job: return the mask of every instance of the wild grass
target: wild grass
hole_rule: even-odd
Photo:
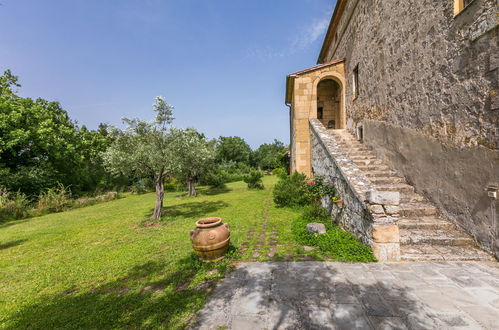
[[[247,234],[250,230],[262,227],[262,220],[268,218],[269,228],[277,233],[277,253],[273,259],[262,253],[262,260],[278,260],[291,255],[297,258],[312,252],[320,260],[322,251],[304,252],[302,243],[298,242],[292,230],[293,220],[301,215],[301,209],[276,208],[272,202],[271,188],[275,183],[275,177],[263,177],[264,190],[248,189],[244,182],[229,183],[226,188],[211,189],[201,186],[198,197],[190,198],[185,193],[173,192],[165,194],[164,215],[160,221],[154,222],[147,220],[154,206],[155,194],[131,195],[108,202],[32,218],[0,223],[0,328],[71,329],[145,328],[182,329],[192,324],[193,316],[203,305],[213,286],[236,261],[249,259],[241,250],[243,243],[248,242]],[[189,234],[198,218],[218,215],[231,226],[231,254],[220,262],[202,263],[193,255]]]

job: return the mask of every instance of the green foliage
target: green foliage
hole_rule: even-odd
[[[334,186],[328,183],[320,176],[316,176],[315,179],[307,183],[307,194],[311,202],[319,202],[322,197],[327,197],[332,198],[336,195],[336,190]]]
[[[311,246],[318,246],[321,251],[330,257],[340,261],[371,262],[376,260],[372,253],[371,249],[361,243],[351,234],[342,230],[332,221],[323,208],[318,208],[314,206],[307,206],[300,217],[295,218],[292,224],[292,231],[295,238],[300,244]],[[306,225],[313,222],[323,223],[326,227],[326,234],[317,234],[311,233],[306,230]]]
[[[175,171],[175,176],[181,180],[185,181],[188,185],[190,197],[196,194],[194,186],[209,169],[213,167],[213,163],[215,156],[215,141],[208,141],[204,134],[198,132],[194,129],[190,128],[185,130],[172,128],[171,131],[173,144],[176,151],[177,165],[178,167]]]
[[[264,144],[260,145],[258,149],[253,152],[252,157],[252,165],[258,168],[263,170],[270,171],[278,167],[284,167],[282,162],[283,158],[283,154],[287,153],[288,149],[283,143],[275,139],[272,144]]]
[[[274,168],[276,169],[272,170],[272,175],[277,176],[279,178],[286,179],[289,175],[289,173],[287,169],[281,168]]]
[[[310,198],[308,194],[307,183],[307,179],[305,175],[301,173],[295,172],[292,175],[280,177],[278,182],[275,187],[273,191],[273,199],[276,205],[280,207],[291,206],[304,206],[310,202]]]
[[[20,192],[10,193],[4,188],[0,186],[0,221],[6,220],[19,219],[25,217],[28,213],[30,202],[24,194]]]
[[[224,170],[213,170],[206,174],[203,179],[204,180],[204,184],[208,185],[214,188],[224,188],[229,180],[227,174]]]
[[[143,179],[139,179],[131,185],[130,190],[131,194],[142,194],[154,191],[155,186],[153,181],[149,178],[141,178]]]
[[[69,208],[73,204],[73,200],[71,198],[71,192],[69,188],[60,184],[56,187],[47,189],[46,191],[42,192],[38,198],[36,205],[36,209],[37,213],[45,213],[60,212]]]
[[[226,137],[220,136],[216,144],[216,161],[219,163],[233,162],[237,163],[241,163],[249,165],[252,151],[250,147],[243,138],[239,137]]]
[[[244,182],[248,184],[247,185],[249,189],[264,189],[262,179],[264,175],[261,171],[255,170],[254,170],[244,177]]]
[[[69,117],[67,113],[58,102],[50,102],[40,98],[35,100],[18,96],[13,89],[20,86],[17,82],[18,78],[8,70],[0,77],[0,184],[10,191],[20,191],[32,198],[36,197],[39,193],[60,183],[66,186],[70,185],[75,193],[95,190],[99,183],[106,180],[106,176],[99,153],[107,148],[110,142],[106,129],[102,127],[97,131],[88,131],[84,125],[80,128]]]

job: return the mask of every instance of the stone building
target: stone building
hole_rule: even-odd
[[[316,66],[287,75],[286,84],[286,103],[290,108],[291,138],[291,171],[323,176],[336,186],[343,203],[343,208],[329,200],[322,201],[339,223],[373,248],[380,260],[448,259],[473,260],[491,257],[485,251],[499,257],[497,194],[499,179],[499,114],[498,83],[499,77],[498,0],[426,0],[412,1],[384,0],[338,0]]]

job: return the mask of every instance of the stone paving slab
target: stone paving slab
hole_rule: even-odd
[[[220,283],[197,316],[197,324],[193,329],[235,329],[239,330],[276,329],[499,329],[499,267],[497,262],[429,262],[353,264],[329,262],[257,262],[241,264]]]

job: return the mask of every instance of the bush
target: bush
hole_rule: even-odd
[[[286,170],[282,168],[276,168],[272,170],[271,174],[280,178],[288,176],[288,174]]]
[[[179,183],[177,179],[173,178],[169,179],[168,179],[166,183],[164,183],[164,191],[169,192],[174,192],[179,190]]]
[[[203,178],[202,183],[214,188],[224,188],[227,181],[228,180],[227,175],[224,170],[215,170],[206,174]]]
[[[71,206],[73,202],[71,198],[71,192],[69,188],[60,184],[56,187],[47,189],[46,191],[41,193],[38,198],[36,205],[37,212],[43,213],[54,212],[60,212]]]
[[[254,170],[244,177],[244,182],[248,184],[247,185],[249,189],[264,189],[262,179],[264,175],[261,171]]]
[[[273,198],[276,205],[280,207],[291,206],[302,206],[307,204],[311,201],[307,193],[307,185],[306,176],[301,173],[295,172],[291,175],[281,177],[275,186],[273,192]]]
[[[371,249],[360,242],[351,234],[342,230],[333,222],[322,207],[307,206],[303,211],[302,215],[294,220],[292,226],[292,233],[298,243],[309,246],[316,246],[324,253],[338,261],[346,261],[365,262],[376,261]],[[323,223],[326,227],[326,234],[317,234],[311,233],[306,230],[306,225],[311,222]]]
[[[4,187],[0,187],[0,220],[5,220],[20,219],[26,216],[29,211],[29,207],[30,203],[25,194],[20,192],[12,193],[8,192]]]
[[[142,194],[153,191],[155,188],[155,186],[153,182],[150,178],[142,178],[137,181],[131,186],[130,190],[132,194]]]
[[[120,195],[116,192],[111,191],[94,197],[85,197],[74,200],[74,206],[76,207],[80,207],[92,205],[102,202],[105,202],[113,200],[120,198]]]

